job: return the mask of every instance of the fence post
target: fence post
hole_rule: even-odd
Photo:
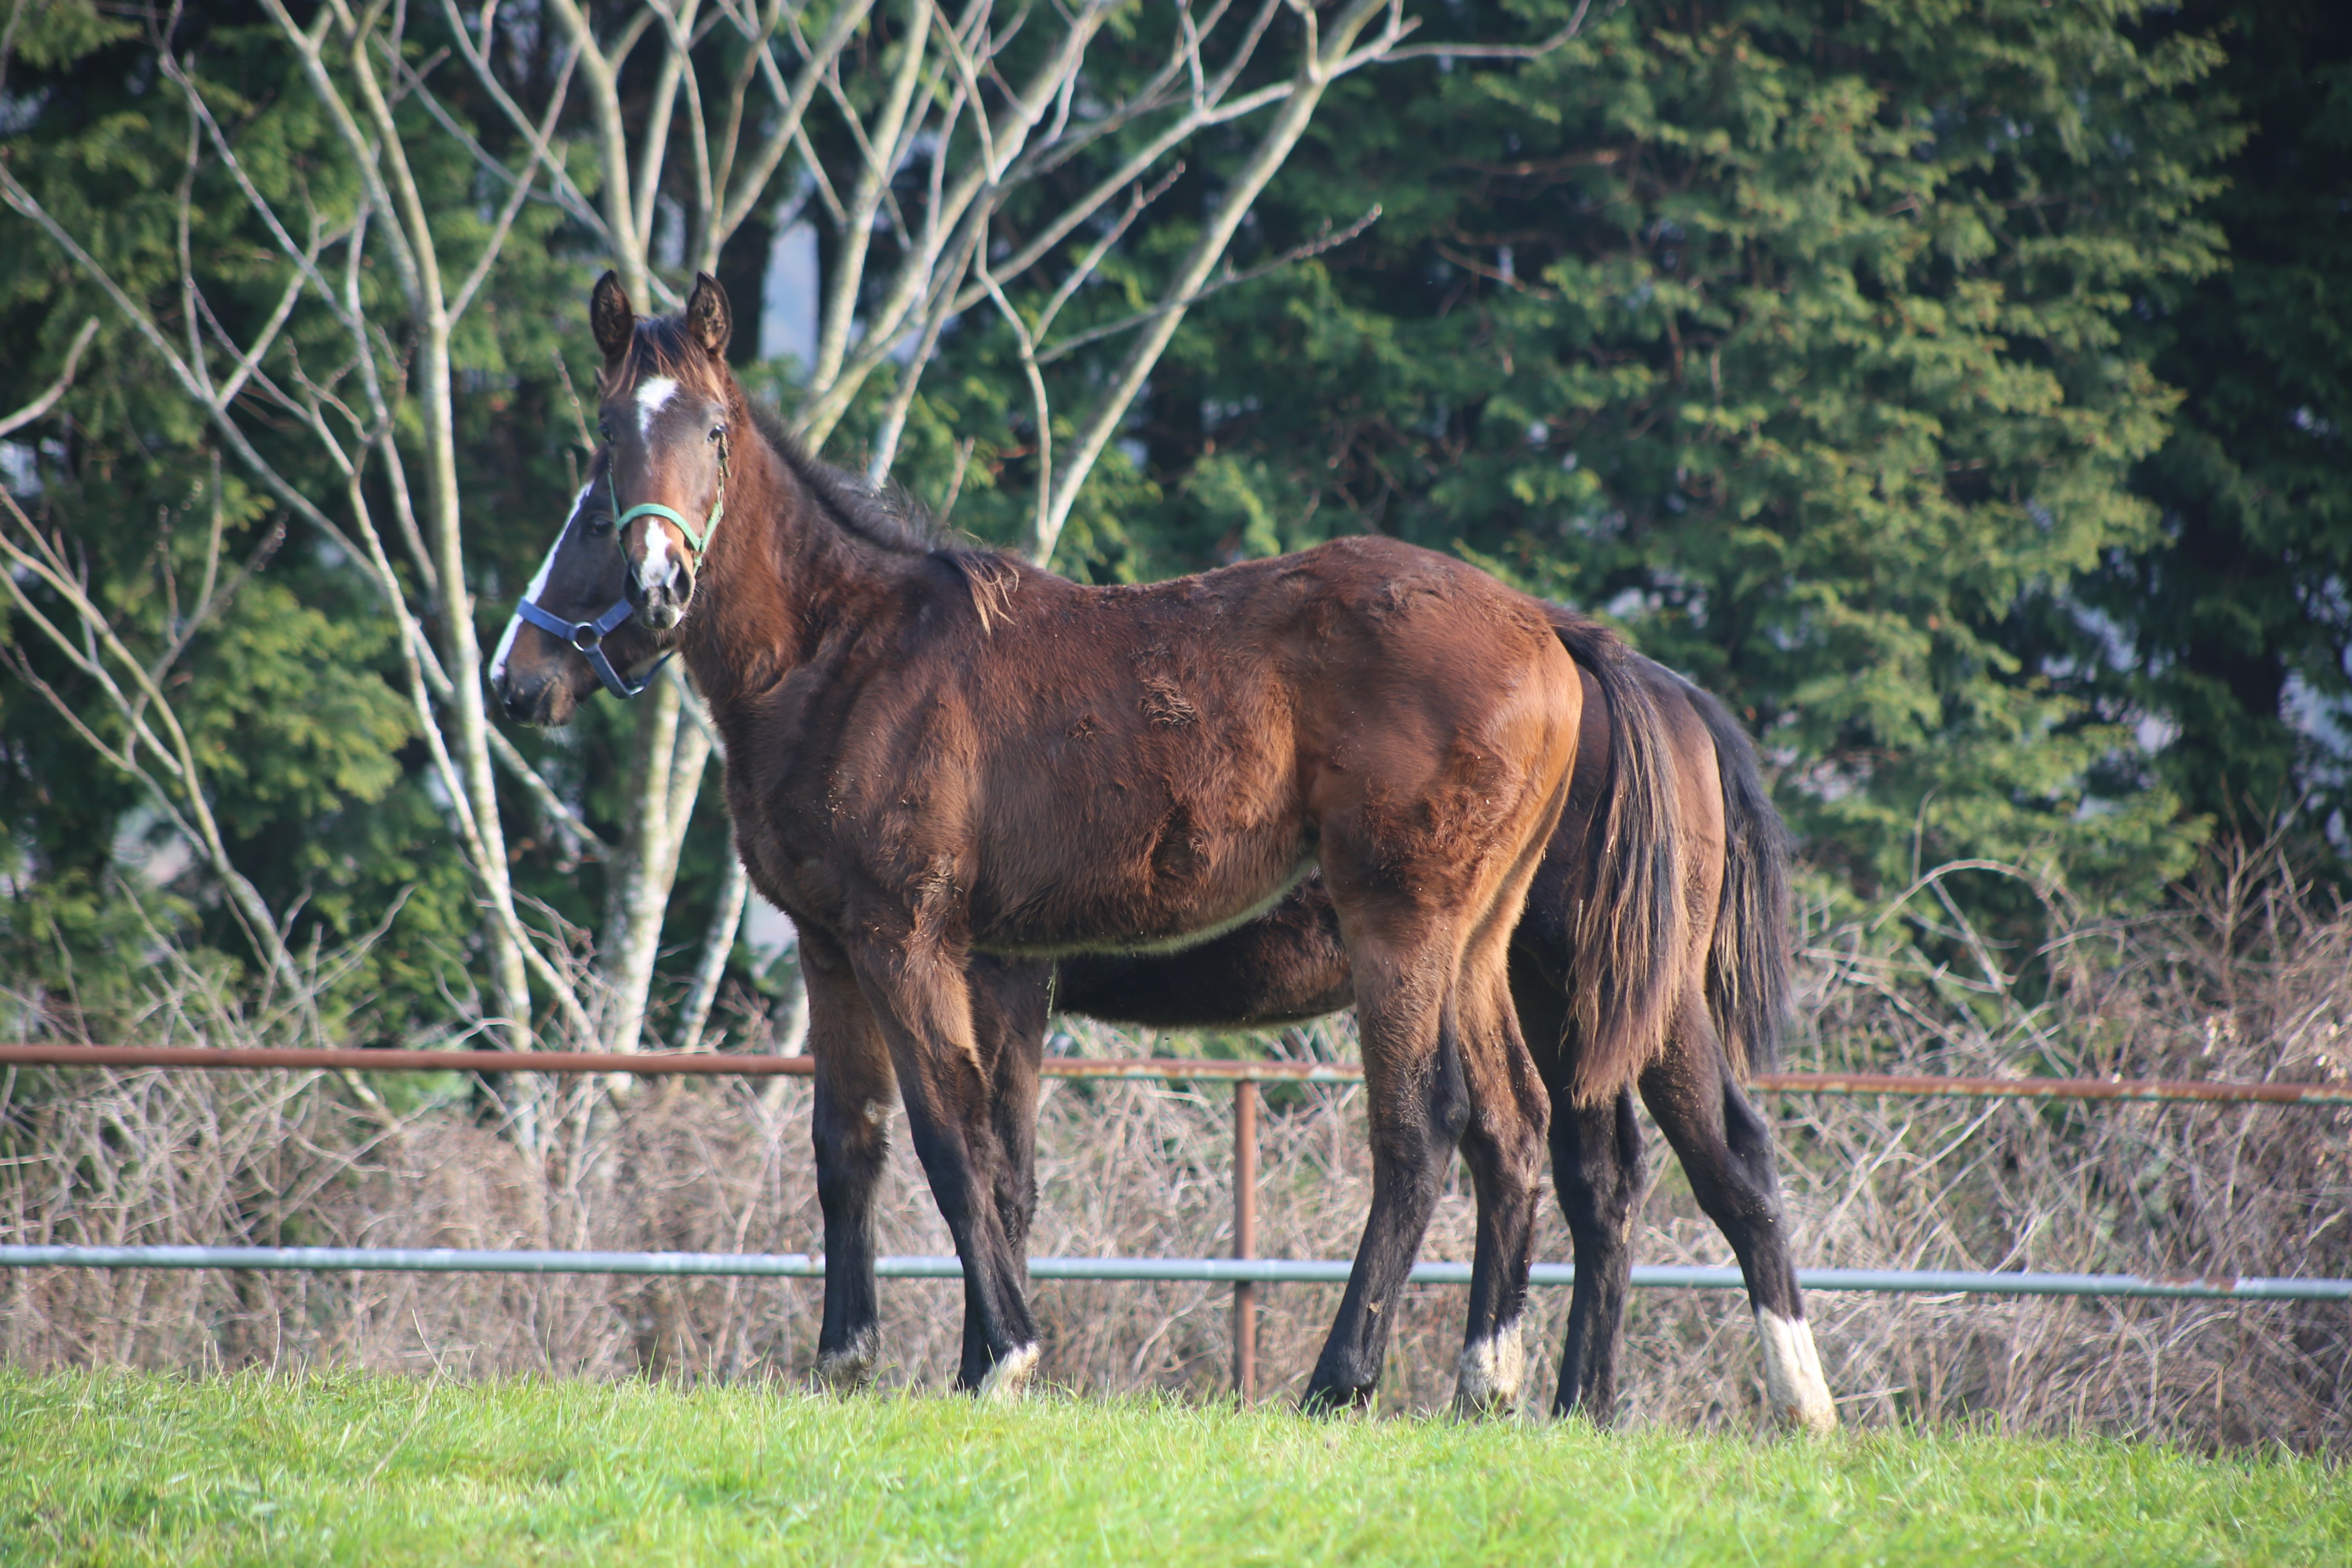
[[[1255,1257],[1257,1092],[1255,1081],[1244,1078],[1234,1082],[1234,1258],[1245,1259]],[[1244,1405],[1254,1402],[1255,1392],[1255,1284],[1245,1281],[1235,1282],[1234,1296],[1234,1381],[1238,1398]]]

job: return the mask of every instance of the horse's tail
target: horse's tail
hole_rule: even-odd
[[[1666,722],[1624,643],[1603,626],[1556,606],[1552,623],[1563,647],[1596,684],[1605,706],[1610,751],[1607,776],[1587,819],[1583,849],[1586,882],[1576,910],[1569,978],[1570,1026],[1575,1039],[1570,1089],[1576,1103],[1593,1104],[1613,1096],[1660,1054],[1670,1025],[1685,934],[1681,821],[1674,786],[1671,742]]]
[[[1780,1061],[1781,1033],[1789,1009],[1790,966],[1788,835],[1764,782],[1753,741],[1716,697],[1683,681],[1689,701],[1713,739],[1723,797],[1726,836],[1724,876],[1707,967],[1708,1006],[1737,1072],[1774,1071]]]

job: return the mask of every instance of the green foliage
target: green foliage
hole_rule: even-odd
[[[2330,1463],[2275,1454],[2211,1458],[2110,1439],[2054,1441],[1885,1431],[1819,1444],[1442,1419],[1332,1423],[1278,1409],[1193,1408],[1154,1400],[988,1405],[960,1398],[813,1396],[773,1390],[522,1383],[486,1385],[353,1377],[282,1379],[257,1373],[213,1382],[79,1373],[1,1378],[0,1552],[40,1561],[207,1563],[263,1560],[372,1564],[550,1560],[681,1563],[1865,1563],[1901,1561],[2030,1563],[2340,1562],[2352,1545],[2352,1513]]]
[[[2335,6],[1869,0],[1854,5],[1708,1],[1593,9],[1578,40],[1532,61],[1423,58],[1343,79],[1244,233],[1237,266],[1272,261],[1381,207],[1363,237],[1202,300],[1067,521],[1056,564],[1093,581],[1141,581],[1377,529],[1461,552],[1534,590],[1606,612],[1652,653],[1727,698],[1762,741],[1824,901],[1846,910],[1956,856],[2011,861],[2108,908],[2156,901],[2211,830],[2247,830],[2306,790],[2322,825],[2352,791],[2351,745],[2325,742],[2352,700],[2352,466],[2344,462],[2352,45]],[[13,216],[0,258],[0,340],[19,385],[44,384],[86,317],[103,324],[65,405],[16,446],[26,503],[86,562],[92,591],[147,655],[187,635],[168,688],[202,753],[234,855],[305,942],[344,942],[400,913],[349,989],[384,1035],[442,1027],[477,956],[480,913],[401,681],[393,629],[341,544],[309,536],[227,462],[186,399],[83,275]],[[225,326],[242,340],[278,306],[288,266],[158,72],[152,38],[83,0],[47,0],[12,12],[8,165],[175,332],[182,233]],[[587,384],[584,286],[603,261],[552,204],[532,203],[457,336],[459,459],[481,639],[491,643],[570,492],[579,455],[562,362]],[[158,843],[150,804],[14,673],[0,678],[5,964],[36,990],[137,963],[149,941],[123,900]],[[896,471],[917,497],[992,543],[1025,539],[1045,451],[1011,329],[983,308],[951,331],[911,410]],[[184,17],[178,40],[256,187],[331,232],[360,200],[352,164],[263,15],[225,5]],[[1148,305],[1257,130],[1244,120],[1186,147],[1186,166],[1062,310],[1054,338],[1113,328]],[[487,242],[498,187],[411,97],[412,164],[456,278]],[[514,738],[602,832],[620,822],[629,714],[598,698],[563,735]],[[517,891],[557,920],[593,926],[604,884],[517,789],[507,795]],[[1576,0],[1473,0],[1427,15],[1416,40],[1537,38],[1559,29]],[[1155,133],[1146,121],[1093,143],[1000,216],[1011,245]],[[1116,10],[1088,59],[1105,100],[1164,58],[1172,12]],[[183,939],[249,958],[201,867],[140,904]],[[1047,365],[1057,452],[1128,339],[1116,331]],[[334,516],[349,492],[300,429],[239,415],[271,459]],[[671,932],[699,929],[727,845],[714,799],[686,850]],[[264,371],[332,374],[335,329],[306,298]],[[1983,878],[1965,896],[1989,932],[2028,940],[2041,917],[2012,879]],[[512,131],[455,69],[435,79],[460,121],[502,155]],[[862,102],[879,93],[897,35],[880,22],[862,33],[842,82]],[[70,702],[89,695],[56,653],[7,620],[0,642]],[[833,455],[860,462],[893,381],[886,368],[841,424]],[[1034,324],[1053,286],[1102,236],[1084,228],[1011,301]],[[403,297],[379,247],[357,279],[364,307],[396,337]],[[259,568],[204,625],[186,623],[208,571],[223,579]],[[793,367],[752,365],[746,379],[781,397]],[[599,165],[576,143],[556,151],[591,191]],[[820,114],[811,131],[828,155],[845,133]]]
[[[2111,619],[2126,657],[2097,684],[2117,708],[2157,715],[2175,732],[2158,758],[2158,773],[2194,808],[2254,835],[2308,797],[2298,838],[2331,831],[2340,853],[2352,790],[2352,11],[2315,3],[2185,7],[2175,26],[2217,36],[2229,55],[2213,85],[2241,106],[2254,132],[2226,165],[2227,186],[2208,210],[2230,237],[2231,266],[2185,287],[2151,290],[2146,333],[2157,374],[2185,392],[2166,444],[2139,466],[2137,489],[2162,511],[2161,537],[2142,552],[2113,552],[2085,596]]]
[[[1157,380],[1145,430],[1165,494],[1154,564],[1203,564],[1369,526],[1460,550],[1532,588],[1617,614],[1646,649],[1730,699],[1765,740],[1808,853],[1863,895],[1904,881],[1916,862],[1969,853],[2032,862],[2099,895],[2144,900],[2185,867],[2198,833],[2160,787],[2099,791],[2099,768],[2134,742],[2034,658],[2019,605],[2156,538],[2156,511],[2129,489],[2130,468],[2161,442],[2174,395],[2130,349],[2135,292],[2212,274],[2222,246],[2200,210],[2238,134],[2226,104],[2200,88],[2221,56],[2200,33],[2136,42],[2132,8],[1878,5],[1835,8],[1731,4],[1612,12],[1553,56],[1513,68],[1408,67],[1343,89],[1265,213],[1269,245],[1383,204],[1387,214],[1363,242],[1205,306]],[[1465,36],[1534,36],[1566,19],[1567,5],[1464,13]]]
[[[20,447],[33,470],[23,501],[83,567],[93,596],[142,659],[171,658],[163,682],[194,749],[233,859],[276,909],[292,912],[294,946],[341,945],[396,917],[331,1002],[377,1039],[446,1027],[479,940],[480,910],[402,678],[395,628],[347,541],[313,535],[224,453],[197,409],[99,289],[45,237],[11,216],[13,244],[0,252],[0,333],[26,387],[47,378],[86,317],[102,324],[46,444]],[[10,142],[10,169],[167,330],[192,331],[178,289],[184,243],[222,330],[247,342],[283,299],[293,268],[158,67],[151,38],[69,5],[54,5],[19,30],[8,83],[31,123]],[[184,865],[158,829],[144,791],[96,757],[34,688],[0,680],[7,732],[0,794],[16,902],[0,920],[0,965],[29,992],[89,1015],[137,1008],[137,988],[92,986],[100,973],[133,974],[163,933],[246,964],[253,957],[201,863],[176,875],[170,899],[142,890],[142,867]],[[590,269],[570,253],[554,208],[530,206],[452,347],[463,382],[460,456],[486,647],[541,552],[566,481],[558,351],[590,363],[580,310]],[[308,216],[329,237],[348,228],[361,193],[352,161],[268,19],[221,9],[187,22],[175,38],[245,175],[281,213]],[[491,232],[478,165],[410,99],[411,166],[439,231],[443,266],[462,280]],[[258,372],[284,389],[307,374],[356,407],[364,406],[338,326],[305,294]],[[347,482],[278,403],[249,392],[240,421],[273,463],[331,516],[348,516]],[[33,627],[0,616],[0,640],[110,741],[122,725]],[[519,866],[518,882],[576,921],[599,894],[550,854]],[[395,340],[404,330],[400,288],[379,244],[356,279],[362,306]],[[379,517],[393,510],[378,469],[365,479]],[[584,771],[600,776],[615,766],[608,752],[591,752]],[[195,615],[209,584],[225,590],[208,616]]]

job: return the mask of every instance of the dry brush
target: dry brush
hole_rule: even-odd
[[[803,1080],[667,1080],[622,1096],[583,1080],[542,1099],[536,1141],[509,1137],[493,1091],[453,1079],[23,1071],[5,1081],[0,1241],[816,1251],[820,1245]],[[1783,1097],[1776,1108],[1802,1265],[2339,1276],[2352,1274],[2346,1110],[2325,1109]],[[2232,884],[2159,921],[2068,929],[2032,1004],[1988,943],[1969,983],[1848,925],[1807,945],[1799,1065],[1932,1073],[2340,1080],[2352,1016],[2352,919],[2320,912],[2279,880]],[[809,1364],[820,1300],[814,1282],[370,1274],[335,1276],[15,1270],[0,1281],[0,1352],[14,1363],[207,1367],[334,1363],[425,1373],[793,1379]],[[2218,1445],[2273,1440],[2331,1448],[2352,1429],[2347,1319],[2340,1305],[1815,1295],[1810,1302],[1833,1384],[1850,1421],[1989,1421],[2009,1430],[2102,1429]],[[1225,1085],[1048,1081],[1043,1103],[1035,1255],[1220,1256],[1231,1251],[1231,1091]],[[1036,1287],[1052,1379],[1087,1391],[1162,1387],[1217,1398],[1229,1376],[1230,1291],[1210,1285],[1049,1282]],[[1261,1255],[1347,1257],[1370,1196],[1360,1090],[1313,1085],[1271,1089],[1261,1123]],[[1625,1402],[1634,1422],[1748,1428],[1760,1419],[1760,1366],[1736,1293],[1638,1291],[1630,1315]],[[953,1373],[961,1292],[950,1281],[886,1281],[887,1379],[938,1388]],[[1457,1287],[1410,1290],[1382,1397],[1392,1407],[1432,1408],[1447,1398],[1462,1302]],[[1260,1378],[1275,1398],[1304,1383],[1338,1290],[1289,1284],[1261,1289]],[[1655,1137],[1639,1261],[1722,1264],[1729,1255]],[[883,1224],[886,1253],[945,1254],[950,1243],[903,1145]],[[167,984],[144,1019],[147,1038],[268,1035]],[[1197,1046],[1067,1020],[1055,1046],[1090,1055],[1191,1054]],[[1457,1171],[1423,1256],[1469,1258],[1471,1199]],[[1286,1036],[1277,1048],[1345,1058],[1352,1031],[1343,1020]],[[1531,1331],[1556,1356],[1567,1295],[1538,1290]],[[1566,1228],[1548,1211],[1539,1257],[1567,1258]]]

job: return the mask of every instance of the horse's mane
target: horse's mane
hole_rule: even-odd
[[[893,554],[933,557],[955,571],[964,584],[984,634],[999,620],[1011,620],[1011,599],[1020,582],[1017,566],[1003,552],[971,545],[940,525],[904,489],[895,487],[878,493],[845,471],[813,455],[771,410],[747,400],[754,432],[816,500],[820,513],[845,532]]]
[[[774,455],[814,496],[829,520],[846,532],[894,554],[923,554],[959,548],[955,541],[929,517],[909,495],[898,489],[878,493],[850,474],[812,454],[772,411],[747,399],[751,423]]]
[[[742,398],[755,435],[814,500],[821,516],[848,535],[894,555],[937,557],[962,577],[985,631],[996,618],[1009,618],[1010,596],[1018,586],[1018,568],[1004,553],[976,546],[938,524],[905,490],[895,487],[878,493],[851,474],[814,456],[773,411],[746,397]],[[723,389],[715,385],[701,350],[690,341],[681,316],[638,320],[629,358],[619,374],[632,380],[647,374],[660,374],[723,395]]]

